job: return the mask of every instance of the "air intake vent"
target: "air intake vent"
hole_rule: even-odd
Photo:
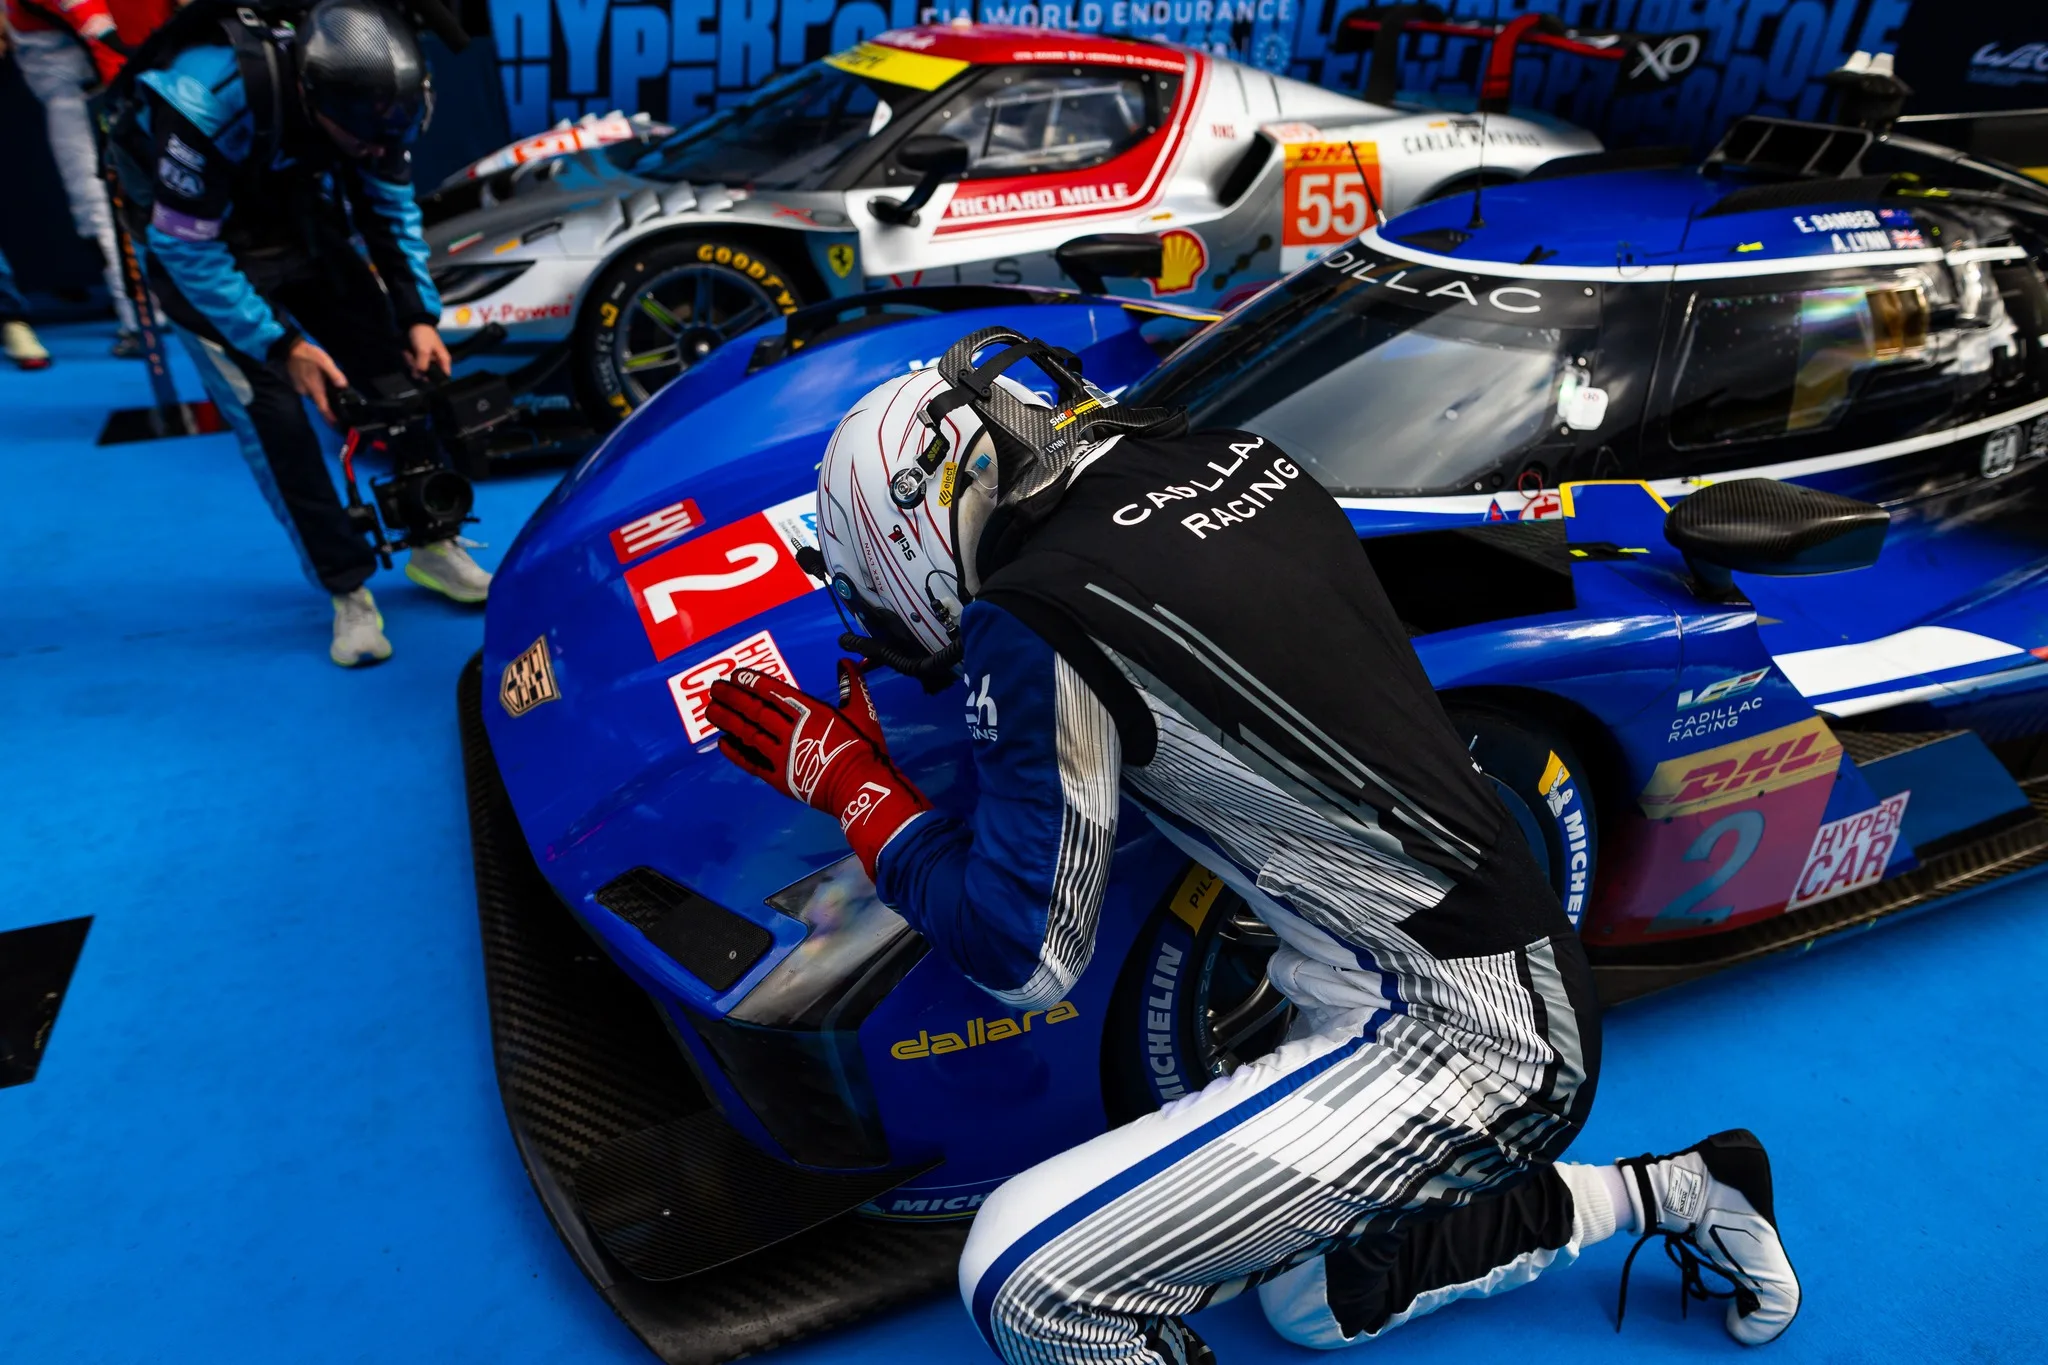
[[[722,992],[731,988],[766,954],[774,940],[768,930],[686,889],[650,867],[634,868],[600,888],[594,896],[597,903],[642,931],[653,944],[712,989]]]

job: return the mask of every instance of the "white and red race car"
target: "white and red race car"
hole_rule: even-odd
[[[1226,307],[1416,201],[1519,176],[1556,157],[1600,150],[1591,134],[1552,120],[1503,113],[1457,114],[1370,102],[1201,53],[1151,42],[1031,29],[949,24],[893,31],[778,78],[744,102],[667,137],[621,116],[549,131],[461,171],[425,201],[433,272],[444,296],[443,330],[459,335],[499,322],[517,343],[568,344],[579,406],[601,425],[617,420],[724,339],[829,296],[921,284],[1065,285],[1052,251],[1077,235],[1155,233],[1164,245],[1159,277],[1116,282],[1118,292],[1204,307]]]

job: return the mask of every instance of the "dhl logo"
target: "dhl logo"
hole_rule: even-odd
[[[1765,734],[1659,763],[1640,796],[1640,806],[1646,815],[1657,818],[1697,813],[1836,773],[1843,749],[1822,719],[1816,716]]]
[[[1078,1017],[1078,1009],[1070,1001],[1060,1001],[1045,1011],[1028,1011],[1019,1020],[1005,1017],[991,1020],[978,1018],[968,1020],[962,1033],[946,1032],[934,1035],[922,1029],[917,1038],[901,1040],[890,1047],[890,1056],[900,1060],[913,1060],[962,1050],[1029,1033],[1036,1019],[1049,1026]]]

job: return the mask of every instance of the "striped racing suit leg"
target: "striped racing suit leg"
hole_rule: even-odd
[[[1461,1296],[1514,1287],[1576,1256],[1568,1196],[1548,1166],[1577,1129],[1577,1122],[1528,1124],[1532,1101],[1542,1100],[1410,1015],[1381,1010],[1317,1016],[1311,1031],[1180,1101],[1031,1168],[998,1189],[978,1215],[961,1263],[962,1294],[986,1340],[1010,1365],[1166,1365],[1159,1325],[1271,1280],[1261,1299],[1276,1329],[1303,1344],[1341,1346]],[[1326,1252],[1344,1257],[1359,1240],[1395,1249],[1323,1271]],[[1556,945],[1543,940],[1526,951],[1549,960]]]

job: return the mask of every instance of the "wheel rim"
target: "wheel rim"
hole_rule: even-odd
[[[770,295],[754,281],[715,265],[694,263],[674,267],[647,280],[626,299],[612,341],[612,364],[625,393],[636,408],[724,341],[769,319],[777,311]]]
[[[1247,908],[1239,908],[1219,929],[1204,960],[1196,1020],[1198,1061],[1210,1077],[1222,1076],[1276,1048],[1293,1016],[1292,1004],[1269,980],[1265,968],[1279,941],[1276,934]]]

